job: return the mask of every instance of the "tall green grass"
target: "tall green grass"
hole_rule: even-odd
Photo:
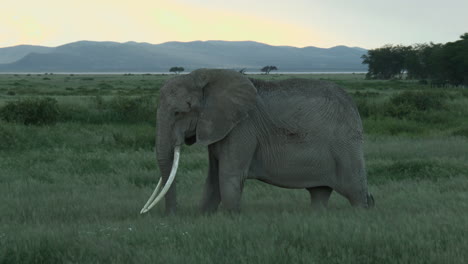
[[[246,181],[242,202],[242,212],[235,216],[222,209],[214,215],[201,215],[198,209],[207,168],[207,150],[201,146],[183,147],[177,180],[179,210],[176,216],[164,216],[162,204],[146,215],[140,215],[139,211],[151,193],[159,177],[154,150],[156,101],[159,87],[167,76],[141,75],[109,76],[51,75],[17,75],[0,75],[0,108],[26,99],[55,98],[60,115],[55,124],[37,125],[2,119],[0,125],[0,263],[467,263],[468,254],[465,248],[468,232],[468,138],[466,133],[468,97],[464,97],[461,90],[453,89],[443,91],[447,96],[441,99],[442,105],[428,109],[412,109],[412,114],[401,118],[387,114],[385,109],[394,99],[407,91],[418,93],[427,88],[411,82],[366,82],[354,75],[344,76],[325,75],[303,77],[329,79],[343,85],[362,104],[370,104],[368,115],[363,115],[366,135],[364,148],[370,189],[377,204],[372,210],[355,209],[341,196],[333,193],[328,211],[313,212],[307,191],[283,189],[255,181]],[[273,75],[260,78],[282,79],[288,76]]]

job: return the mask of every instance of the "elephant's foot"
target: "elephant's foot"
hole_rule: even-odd
[[[236,214],[240,212],[241,208],[241,193],[233,190],[229,190],[224,192],[224,195],[222,199],[222,205],[223,209],[224,209],[230,213]]]
[[[373,208],[375,205],[375,203],[373,195],[369,193],[367,196],[367,208]]]
[[[165,213],[166,217],[167,216],[175,215],[177,210],[175,209],[177,208],[166,208]]]
[[[208,181],[206,182],[204,194],[201,202],[200,209],[202,213],[206,214],[210,214],[216,212],[218,208],[221,201],[219,187],[214,184],[212,184]]]
[[[176,214],[177,208],[176,191],[176,187],[175,182],[171,187],[168,192],[165,196],[165,214],[168,215],[172,215]]]
[[[210,200],[212,201],[203,201],[201,206],[200,209],[203,214],[210,214],[215,213],[218,209],[220,201],[218,198],[216,201]]]
[[[240,203],[233,204],[229,203],[223,203],[223,207],[228,213],[235,214],[239,214],[241,210]]]
[[[241,206],[241,198],[243,183],[240,179],[240,176],[236,176],[232,177],[226,177],[221,179],[220,188],[221,199],[222,207],[226,210],[232,213],[239,213]]]
[[[373,207],[374,205],[374,199],[372,195],[370,194],[361,194],[364,192],[360,191],[354,191],[356,192],[349,193],[344,195],[349,201],[352,206],[355,207],[359,207],[368,209]]]
[[[316,187],[306,188],[309,192],[311,199],[312,208],[315,210],[319,210],[324,209],[327,207],[329,199],[333,190],[333,189],[327,186],[318,186],[320,187]]]

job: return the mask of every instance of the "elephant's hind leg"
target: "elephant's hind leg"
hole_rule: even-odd
[[[337,177],[340,181],[340,184],[334,189],[339,193],[348,199],[351,205],[355,207],[369,208],[373,201],[373,197],[368,195],[368,191],[367,180],[362,149],[359,147],[351,147],[346,151],[341,151],[340,159],[336,159]]]
[[[315,187],[307,188],[311,198],[312,207],[315,209],[319,209],[326,208],[328,204],[328,201],[333,190],[333,189],[327,186],[318,186],[320,187]]]

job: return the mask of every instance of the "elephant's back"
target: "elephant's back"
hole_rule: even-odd
[[[352,99],[344,90],[334,83],[320,80],[293,79],[276,82],[264,82],[258,86],[254,83],[257,87],[262,106],[265,113],[278,130],[286,130],[286,133],[313,137],[322,136],[325,138],[338,134],[342,137],[348,135],[352,137],[362,137],[362,123],[357,108]]]

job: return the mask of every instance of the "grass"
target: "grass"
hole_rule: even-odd
[[[162,204],[146,215],[139,215],[139,211],[151,193],[159,176],[155,160],[154,147],[155,122],[151,118],[160,86],[168,76],[155,75],[93,76],[71,75],[0,75],[0,107],[22,99],[50,97],[57,100],[61,116],[55,125],[25,125],[19,122],[0,121],[0,263],[295,263],[466,263],[468,259],[466,248],[468,233],[468,133],[468,100],[463,89],[444,89],[443,107],[426,110],[412,109],[410,114],[401,118],[385,114],[385,108],[396,95],[408,91],[418,92],[430,88],[410,81],[365,81],[358,75],[310,75],[302,77],[328,79],[339,83],[364,104],[371,104],[365,117],[365,153],[370,189],[375,197],[376,207],[371,210],[353,209],[343,197],[333,193],[328,211],[314,213],[310,208],[308,193],[304,190],[281,189],[256,181],[247,181],[244,191],[242,213],[233,216],[222,210],[212,216],[201,215],[198,211],[207,164],[206,149],[196,146],[183,148],[177,180],[179,211],[176,216],[164,216]],[[288,76],[272,74],[258,78],[280,79]],[[130,109],[139,118],[128,116]]]

